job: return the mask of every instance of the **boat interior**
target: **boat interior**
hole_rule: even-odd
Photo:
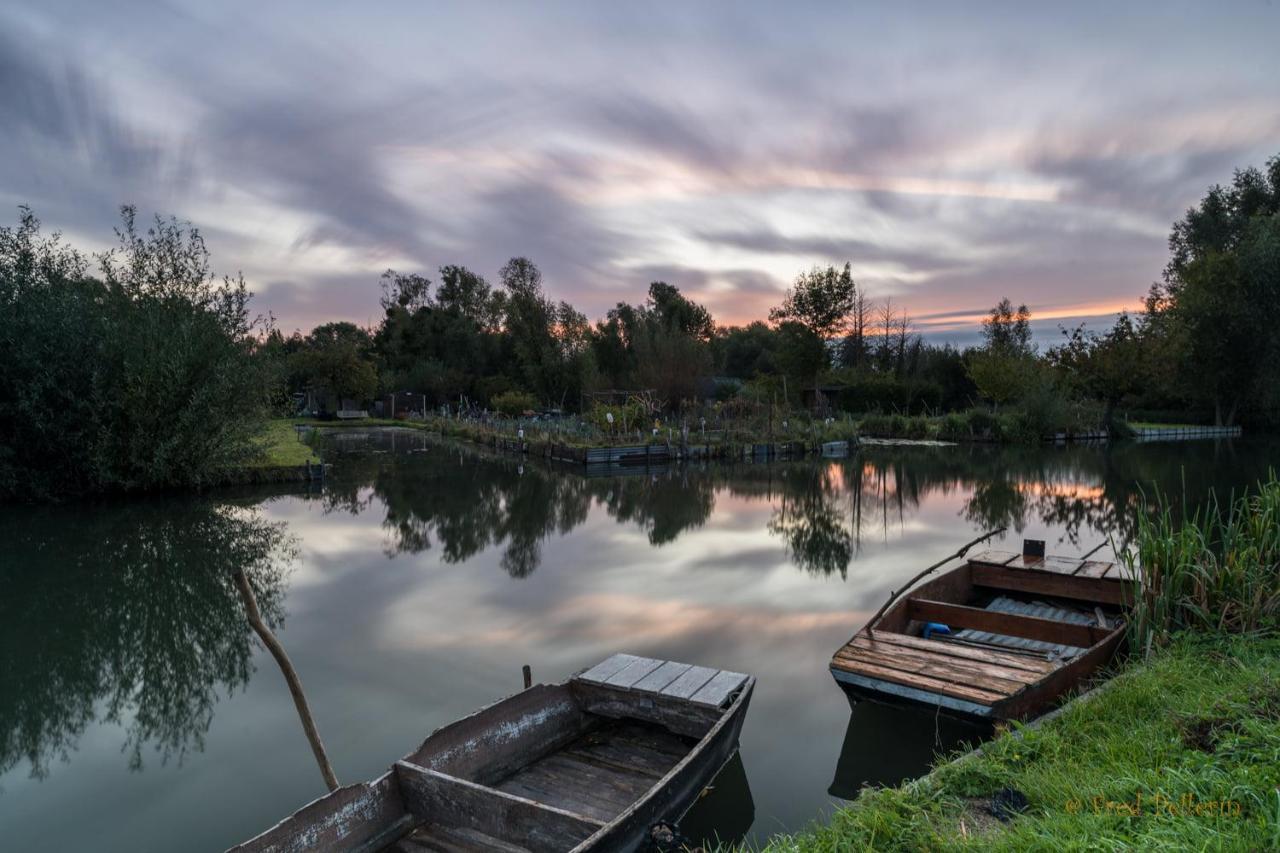
[[[610,849],[645,832],[661,817],[683,810],[733,754],[755,679],[742,674],[628,655],[616,655],[562,684],[535,685],[440,728],[378,780],[346,786],[312,803],[262,835],[235,849],[235,853],[261,853],[286,849],[299,837],[306,837],[305,849],[421,851],[554,851]]]
[[[963,565],[912,590],[838,650],[830,665],[835,678],[855,692],[935,705],[975,717],[1022,718],[1033,715],[1111,655],[1124,632],[1123,606],[1132,584],[1120,564],[1004,551],[987,551],[972,557]]]

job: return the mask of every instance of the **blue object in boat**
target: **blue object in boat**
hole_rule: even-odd
[[[923,637],[928,640],[933,633],[942,634],[951,634],[950,628],[945,624],[934,622],[928,622],[923,629]]]

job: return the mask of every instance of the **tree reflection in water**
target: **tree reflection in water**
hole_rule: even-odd
[[[845,577],[870,536],[883,540],[912,519],[926,500],[956,495],[959,515],[978,530],[1004,526],[1019,534],[1031,525],[1060,531],[1059,547],[1066,552],[1090,548],[1109,536],[1121,546],[1131,538],[1142,490],[1181,493],[1184,463],[1197,481],[1187,483],[1187,495],[1201,495],[1211,486],[1243,486],[1264,466],[1269,444],[1248,445],[1243,458],[1233,442],[1185,444],[1121,444],[1113,447],[1039,446],[866,447],[845,460],[808,460],[762,464],[681,466],[652,470],[620,469],[584,477],[578,467],[550,465],[433,440],[421,433],[400,440],[417,442],[426,453],[410,458],[373,455],[344,465],[344,480],[327,485],[324,498],[330,511],[362,512],[375,497],[385,508],[388,553],[419,553],[438,543],[444,562],[463,563],[487,547],[502,546],[502,566],[513,577],[526,577],[538,568],[542,543],[583,523],[594,503],[619,522],[644,529],[651,544],[661,546],[706,523],[720,493],[774,504],[766,529],[782,541],[791,560],[808,574]]]
[[[26,761],[37,779],[48,774],[51,761],[69,757],[83,732],[96,721],[122,725],[130,768],[143,767],[145,745],[152,744],[164,763],[202,749],[218,697],[246,685],[253,671],[253,638],[231,575],[242,568],[252,580],[265,621],[275,626],[282,621],[285,573],[296,549],[282,525],[265,522],[254,510],[200,501],[169,500],[114,505],[104,512],[84,506],[75,530],[60,530],[67,508],[16,510],[0,514],[0,539],[7,549],[0,570],[0,658],[0,774]]]

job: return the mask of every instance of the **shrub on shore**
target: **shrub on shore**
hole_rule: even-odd
[[[89,274],[89,260],[55,236],[41,237],[38,220],[25,208],[17,228],[0,228],[0,342],[6,357],[0,360],[0,499],[36,499],[107,491],[200,485],[216,481],[230,468],[245,464],[258,453],[272,378],[269,365],[254,356],[255,343],[243,279],[215,279],[208,267],[209,255],[197,231],[174,220],[159,220],[143,234],[136,229],[133,210],[124,208],[119,248],[97,255],[100,277]]]

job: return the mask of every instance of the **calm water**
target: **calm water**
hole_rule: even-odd
[[[249,632],[228,573],[246,566],[302,678],[337,774],[344,783],[374,777],[438,726],[519,688],[521,664],[531,663],[536,680],[555,682],[617,650],[750,672],[760,678],[736,762],[690,818],[688,832],[757,837],[803,826],[868,783],[890,783],[922,772],[936,747],[950,747],[974,733],[928,715],[849,705],[826,671],[831,654],[901,581],[985,529],[1007,523],[1012,548],[1024,537],[1048,539],[1053,553],[1077,554],[1128,530],[1140,482],[1197,495],[1210,485],[1237,489],[1262,475],[1280,447],[1266,440],[1133,445],[1110,448],[886,448],[865,450],[851,460],[701,468],[594,478],[434,442],[422,434],[399,432],[328,435],[338,466],[324,489],[255,491],[95,505],[0,509],[0,847],[6,849],[217,850],[257,833],[324,790],[280,673]]]

